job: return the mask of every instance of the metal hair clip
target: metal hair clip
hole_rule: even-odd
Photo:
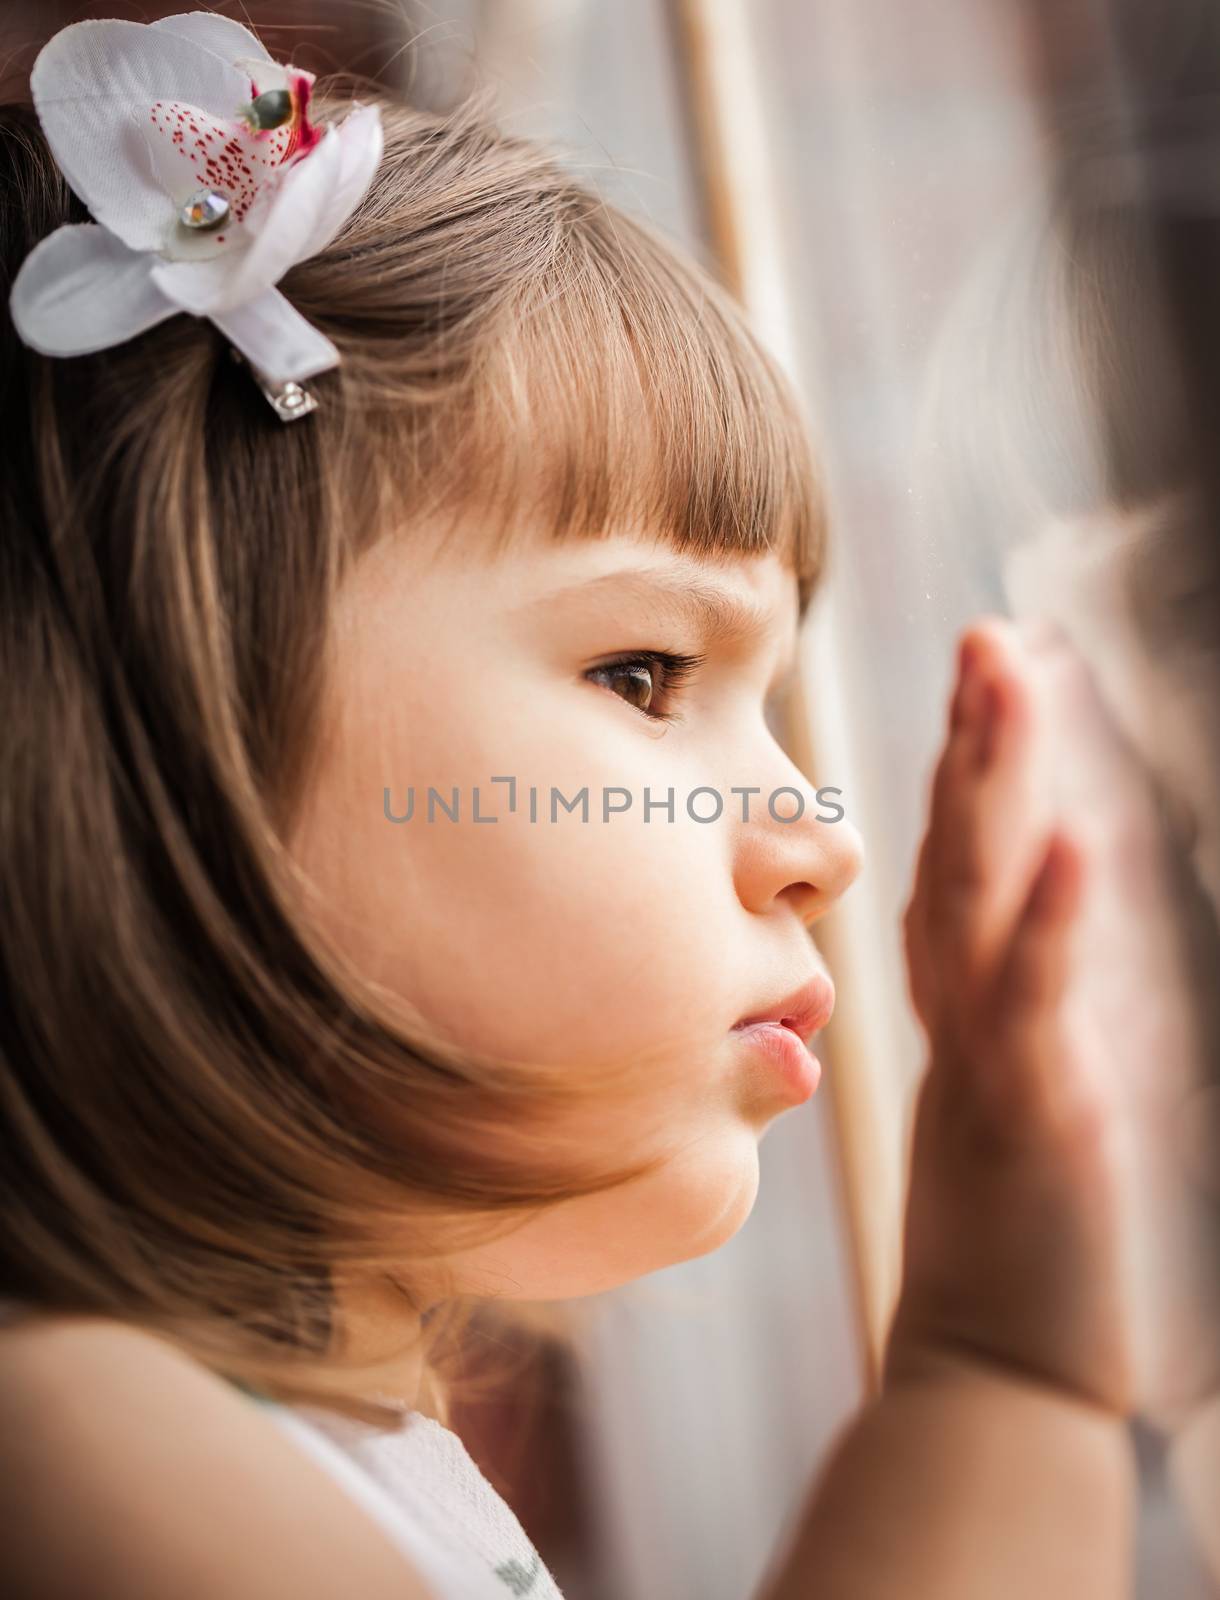
[[[282,421],[291,421],[303,416],[317,408],[319,402],[315,394],[298,381],[291,380],[278,382],[270,378],[246,359],[236,347],[230,347],[230,355],[233,360],[248,366],[260,389]]]
[[[277,385],[270,384],[256,374],[261,388],[282,421],[294,420],[317,408],[318,402],[315,395],[298,382],[290,380]]]

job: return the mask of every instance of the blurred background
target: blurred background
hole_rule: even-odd
[[[1176,852],[1172,899],[1188,979],[1205,1021],[1216,985],[1216,905],[1220,903],[1218,483],[1220,402],[1220,7],[1197,0],[750,0],[431,0],[255,0],[211,7],[249,22],[276,56],[316,72],[357,71],[436,111],[491,83],[503,125],[553,142],[607,198],[650,217],[731,287],[809,402],[833,513],[831,571],[805,642],[806,675],[787,736],[812,777],[838,788],[867,845],[867,866],[853,894],[817,935],[839,986],[840,1006],[823,1042],[824,1092],[767,1131],[759,1199],[745,1228],[723,1249],[584,1304],[571,1341],[536,1335],[522,1381],[453,1421],[476,1459],[516,1510],[570,1600],[743,1600],[758,1586],[835,1434],[871,1388],[897,1278],[905,1141],[923,1050],[907,1001],[899,929],[941,734],[956,632],[979,611],[1052,616],[1089,658],[1113,716],[1152,780]],[[1138,1556],[1140,1600],[1200,1600],[1219,1594],[1167,1479],[1164,1427],[1153,1417],[1134,1426],[1143,1482]],[[189,6],[6,1],[0,19],[5,94],[22,94],[36,48],[57,28],[88,15],[151,19]],[[1191,1128],[1214,1127],[1216,1090],[1206,1068],[1190,1083]]]

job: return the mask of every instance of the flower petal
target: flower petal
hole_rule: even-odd
[[[142,128],[148,147],[149,159],[158,181],[174,203],[163,244],[171,259],[178,258],[177,207],[201,188],[219,189],[229,199],[236,223],[243,222],[261,186],[269,181],[279,182],[284,152],[291,135],[291,129],[257,131],[249,129],[240,119],[220,119],[193,105],[177,101],[155,101]]]
[[[153,268],[153,279],[168,297],[196,315],[210,315],[240,306],[276,283],[292,265],[305,257],[310,238],[327,224],[341,174],[343,148],[336,128],[328,127],[323,137],[309,154],[287,167],[264,207],[248,217],[247,226],[257,234],[252,244],[237,257],[224,256],[203,262],[162,262]]]
[[[197,315],[208,315],[221,307],[233,269],[233,258],[238,253],[235,249],[201,260],[155,261],[150,273],[153,283],[182,309]]]
[[[211,319],[252,364],[274,381],[302,380],[340,364],[339,352],[331,341],[303,317],[277,289],[270,288],[247,303],[227,311],[211,314]]]
[[[360,105],[351,110],[336,131],[341,153],[340,171],[316,226],[298,259],[306,259],[320,252],[333,240],[365,194],[383,155],[384,138],[380,109],[377,105]]]
[[[202,175],[198,169],[204,153],[217,148],[213,130],[224,127],[193,106],[186,108],[190,117],[182,139],[166,138],[160,103],[153,106],[154,120],[141,125],[152,169],[168,201],[158,256],[168,260],[204,260],[246,247],[252,238],[235,212],[218,228],[192,229],[181,225],[178,214],[183,204],[202,188],[222,188],[228,197],[234,192],[225,184],[213,183],[205,163]],[[203,140],[203,151],[193,152],[189,144]],[[171,113],[180,106],[176,101],[170,108]],[[168,126],[176,126],[172,116]]]
[[[294,70],[288,65],[269,60],[264,61],[258,58],[243,56],[234,59],[234,63],[249,77],[251,90],[260,94],[275,89],[289,89]]]
[[[150,280],[150,268],[156,258],[133,250],[97,223],[66,224],[39,242],[24,259],[13,283],[9,301],[13,322],[22,341],[44,355],[77,356],[121,343],[178,312],[180,308],[165,297]]]
[[[233,64],[244,56],[268,61],[272,59],[257,36],[237,21],[212,12],[196,11],[191,13],[178,14],[158,19],[148,25],[191,40]]]
[[[157,100],[183,99],[222,117],[233,117],[248,93],[249,82],[236,67],[193,40],[163,28],[114,19],[89,19],[62,28],[41,48],[29,80],[33,101],[52,152],[67,181],[98,222],[136,250],[158,249],[162,241],[169,202],[153,173],[139,123]]]

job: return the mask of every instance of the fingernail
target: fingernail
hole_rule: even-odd
[[[970,636],[966,636],[959,642],[958,655],[958,673],[959,679],[966,680],[976,674],[979,663],[979,651],[977,641]]]

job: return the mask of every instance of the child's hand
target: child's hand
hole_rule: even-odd
[[[935,1596],[937,1600],[1014,1600],[1128,1595],[1136,1485],[1127,1418],[1135,1393],[1133,1347],[1119,1270],[1129,1237],[1123,1211],[1132,1191],[1125,1087],[1112,1072],[1105,977],[1115,959],[1130,970],[1129,940],[1092,936],[1098,905],[1130,910],[1122,895],[1096,892],[1129,882],[1135,813],[1091,804],[1098,782],[1106,789],[1117,752],[1098,719],[1083,719],[1082,677],[1059,648],[1028,649],[1012,624],[989,619],[967,630],[962,646],[974,669],[955,697],[950,733],[935,776],[929,821],[905,924],[911,996],[929,1039],[931,1059],[917,1106],[905,1235],[904,1281],[888,1344],[882,1393],[858,1415],[814,1484],[796,1539],[764,1600],[798,1600],[810,1594]],[[1083,757],[1090,793],[1058,783],[1063,742]],[[1057,838],[1056,807],[1065,793],[1071,802],[1072,837]]]
[[[917,1105],[906,1219],[903,1286],[887,1350],[887,1380],[960,1358],[996,1364],[1119,1412],[1132,1406],[1132,1355],[1120,1295],[1118,1210],[1125,1157],[1120,1087],[1110,1074],[1104,1043],[1080,997],[1089,990],[1090,947],[1077,934],[1093,873],[1111,864],[1084,847],[1082,831],[1057,828],[1052,807],[1054,680],[1010,623],[986,618],[964,634],[948,735],[933,784],[931,812],[904,926],[912,1001],[929,1039],[931,1060]]]

